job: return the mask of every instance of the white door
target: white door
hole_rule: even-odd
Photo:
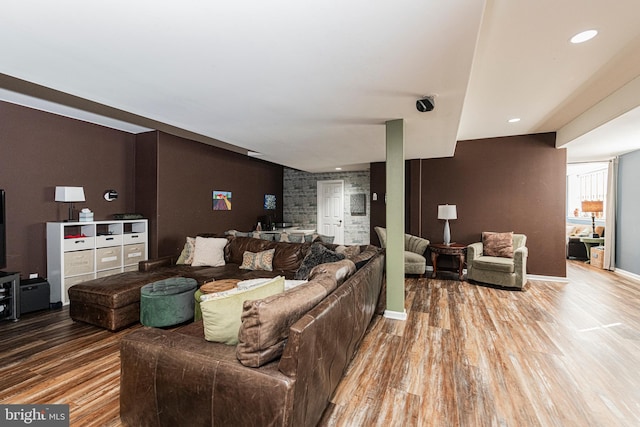
[[[334,243],[340,244],[344,244],[344,211],[343,207],[344,195],[344,181],[341,180],[337,181],[318,181],[317,186],[317,200],[318,212],[317,225],[318,233],[323,235],[334,236]]]

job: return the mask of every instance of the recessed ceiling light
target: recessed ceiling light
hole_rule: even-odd
[[[341,167],[337,167],[336,166],[335,170],[339,171],[343,169]]]
[[[507,121],[510,123],[516,123],[520,121],[522,119],[518,118],[512,118]]]
[[[575,35],[570,39],[571,43],[572,43],[576,44],[585,42],[592,39],[593,38],[598,34],[598,30],[587,30],[579,33]]]

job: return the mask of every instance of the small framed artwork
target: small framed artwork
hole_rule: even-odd
[[[276,195],[266,194],[264,196],[264,209],[269,210],[275,210],[276,208]]]
[[[231,206],[232,192],[228,191],[220,191],[214,190],[212,195],[213,201],[213,210],[231,210]]]
[[[362,193],[357,194],[352,194],[350,197],[350,214],[353,216],[366,216],[366,194]]]

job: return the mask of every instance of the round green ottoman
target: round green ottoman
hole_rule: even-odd
[[[194,315],[194,293],[197,287],[197,281],[193,279],[181,277],[173,277],[145,285],[141,288],[140,309],[140,322],[146,326],[158,327],[173,326],[187,321],[192,319]]]

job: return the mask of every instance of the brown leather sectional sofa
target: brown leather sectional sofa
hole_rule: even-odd
[[[311,243],[282,243],[246,237],[230,237],[225,250],[226,265],[222,267],[193,267],[189,265],[175,265],[176,256],[140,262],[139,271],[121,273],[80,283],[69,288],[70,317],[75,320],[92,324],[112,331],[116,331],[138,322],[140,318],[140,288],[146,284],[171,277],[180,276],[196,279],[199,286],[214,279],[237,279],[244,280],[262,277],[274,277],[281,275],[291,280],[309,250]],[[245,251],[258,252],[275,248],[273,271],[256,271],[239,269]]]
[[[383,287],[384,251],[370,248],[351,260],[317,266],[311,273],[309,282],[283,293],[257,301],[245,302],[239,336],[240,342],[237,346],[205,341],[201,321],[171,331],[144,327],[124,337],[121,344],[121,362],[120,413],[123,424],[129,426],[189,425],[194,426],[312,426],[318,423],[348,364],[356,352],[379,305]],[[341,276],[342,266],[352,264],[354,272],[346,278]],[[229,243],[230,261],[234,259],[232,242]],[[239,240],[235,242],[253,246],[258,243]],[[279,273],[291,278],[291,271],[283,270]],[[277,242],[259,243],[268,246]],[[277,338],[274,345],[269,336]]]

